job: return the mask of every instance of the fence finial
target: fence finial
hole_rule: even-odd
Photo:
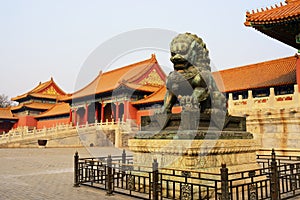
[[[274,162],[276,157],[274,148],[272,148],[272,150],[271,157]]]

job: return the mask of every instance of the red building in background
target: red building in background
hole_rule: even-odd
[[[0,109],[0,131],[8,132],[11,128],[24,127],[28,127],[29,130],[47,128],[62,124],[84,125],[88,123],[103,122],[113,122],[132,120],[136,120],[137,114],[137,108],[132,105],[132,103],[148,96],[160,89],[165,83],[166,76],[157,61],[155,55],[152,55],[150,59],[139,62],[107,72],[100,72],[95,79],[83,88],[71,94],[66,94],[62,89],[61,90],[51,77],[51,80],[40,84],[28,92],[11,99],[18,102],[18,105],[10,108]]]
[[[96,78],[93,81],[83,88],[73,93],[71,96],[62,99],[60,100],[71,104],[71,114],[70,119],[72,123],[82,125],[88,123],[112,121],[118,122],[119,121],[136,120],[137,109],[131,104],[134,102],[144,98],[160,89],[165,83],[166,76],[157,61],[155,55],[152,55],[150,59],[139,62],[107,72],[100,72]]]
[[[17,120],[18,122],[18,117],[13,116],[13,115],[10,108],[0,108],[0,133],[7,132],[14,127],[15,127]]]
[[[59,98],[66,95],[66,94],[54,81],[52,77],[49,81],[42,83],[41,82],[33,89],[23,94],[13,98],[10,100],[18,102],[18,105],[0,110],[0,116],[2,116],[2,121],[6,119],[5,123],[3,122],[0,123],[0,129],[7,133],[8,129],[2,127],[9,127],[6,120],[10,120],[11,127],[22,127],[26,126],[30,130],[38,127],[38,119],[36,117],[52,108],[56,106]]]
[[[17,101],[19,104],[13,107],[0,109],[0,132],[6,132],[12,128],[25,126],[31,129],[38,128],[51,127],[61,124],[73,123],[73,125],[82,125],[88,123],[111,121],[120,121],[134,120],[139,124],[141,116],[152,114],[153,110],[160,107],[162,105],[165,92],[165,82],[166,76],[157,61],[155,55],[152,55],[150,59],[139,62],[107,72],[100,72],[96,78],[89,84],[80,90],[68,95],[62,90],[58,86],[52,79],[39,85],[25,94],[12,98],[13,101]],[[300,88],[300,62],[299,55],[292,56],[230,69],[214,73],[219,89],[227,94],[232,92],[232,98],[247,98],[248,90],[252,90],[253,97],[259,97],[268,96],[269,88],[273,87],[276,94],[294,93],[294,89],[293,85],[297,84]],[[300,0],[286,0],[285,2],[270,8],[262,9],[259,11],[246,12],[246,18],[245,25],[254,28],[267,35],[299,50],[300,48]],[[180,107],[176,107],[173,111],[180,112]]]

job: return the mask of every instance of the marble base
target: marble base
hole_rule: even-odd
[[[259,147],[256,141],[252,139],[231,139],[208,140],[209,139],[201,140],[183,140],[161,139],[129,139],[129,149],[133,152],[134,160],[134,164],[146,166],[152,166],[153,159],[158,159],[159,167],[168,168],[173,168],[183,170],[195,170],[216,173],[220,173],[221,164],[225,163],[229,169],[229,173],[231,172],[255,169],[260,168],[256,161],[256,152],[259,148]]]

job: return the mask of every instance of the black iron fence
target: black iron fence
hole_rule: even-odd
[[[300,195],[300,157],[292,156],[275,156],[274,149],[271,156],[261,155],[257,155],[257,161],[262,167],[254,170],[238,172],[228,172],[228,168],[223,163],[220,169],[220,173],[210,173],[195,171],[188,171],[166,168],[159,168],[157,160],[153,160],[152,167],[133,165],[133,156],[127,156],[124,149],[122,156],[113,156],[93,158],[79,158],[77,151],[74,157],[74,186],[86,185],[106,190],[107,194],[120,193],[143,199],[151,199],[155,200],[162,199],[179,199],[190,200],[213,199],[227,200],[232,199],[242,200],[267,199],[275,200],[280,199],[287,199]]]

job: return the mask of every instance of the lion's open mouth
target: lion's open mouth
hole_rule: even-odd
[[[184,69],[188,67],[189,63],[185,61],[183,62],[178,62],[174,63],[174,68],[178,70],[179,69]]]

